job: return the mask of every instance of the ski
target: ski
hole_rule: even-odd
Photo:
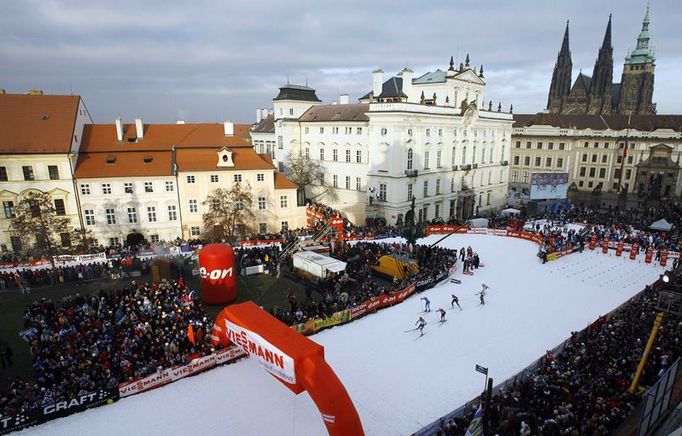
[[[443,321],[439,321],[439,327],[440,327],[447,322],[447,319]]]
[[[414,340],[416,341],[417,340],[426,334],[427,333],[423,333],[423,334],[419,336]]]
[[[461,284],[461,281],[457,279],[454,279],[454,278],[450,280],[451,283],[460,284]]]

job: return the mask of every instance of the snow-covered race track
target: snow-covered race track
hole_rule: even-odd
[[[325,347],[326,358],[346,387],[357,408],[367,435],[409,434],[478,395],[483,388],[484,376],[474,371],[476,363],[488,367],[496,383],[510,377],[568,337],[571,331],[582,329],[599,316],[608,312],[657,279],[664,270],[660,267],[587,250],[542,266],[536,257],[537,245],[524,240],[484,235],[454,235],[439,244],[449,248],[471,247],[478,252],[485,266],[476,270],[474,276],[462,275],[461,268],[453,275],[463,282],[455,285],[448,281],[400,304],[354,322],[319,333],[311,338]],[[238,362],[105,406],[28,429],[24,433],[42,435],[213,435],[322,435],[326,430],[314,404],[306,393],[296,396],[265,372],[253,360],[243,359]],[[425,336],[412,330],[422,308],[419,297],[428,296],[433,312],[440,307],[449,308],[452,293],[459,297],[463,310],[447,310],[447,323],[438,324],[436,313],[426,313]],[[489,286],[485,305],[481,306],[475,293],[480,291],[482,282]],[[419,242],[431,244],[443,236],[434,235]]]

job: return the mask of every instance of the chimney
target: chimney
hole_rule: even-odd
[[[412,83],[413,71],[407,67],[402,70],[402,91],[407,97],[407,102],[412,98],[412,91],[413,93]]]
[[[339,104],[345,105],[343,104],[349,104],[349,95],[344,93],[339,96]]]
[[[144,136],[144,125],[141,118],[136,118],[135,121],[137,136],[138,139],[142,139]]]
[[[120,117],[116,117],[115,121],[116,131],[117,141],[122,143],[123,139],[123,129],[121,119]]]
[[[383,83],[383,70],[379,69],[373,71],[373,95],[374,99],[378,98],[378,96],[382,93]]]
[[[260,122],[262,118],[262,111],[259,107],[259,109],[256,109],[256,124],[260,123]]]
[[[224,124],[224,135],[227,136],[233,136],[234,134],[234,125],[233,123],[229,121],[225,121]]]

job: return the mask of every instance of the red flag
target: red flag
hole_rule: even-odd
[[[192,324],[189,324],[187,330],[187,334],[189,342],[195,345],[195,340],[194,329]]]
[[[628,154],[628,150],[629,146],[628,141],[628,137],[626,137],[624,143],[623,159],[627,158]]]

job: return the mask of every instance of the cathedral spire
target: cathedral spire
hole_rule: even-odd
[[[569,55],[570,57],[569,40],[569,20],[566,21],[566,26],[562,44],[560,52],[560,54]]]
[[[603,42],[598,54],[593,73],[589,91],[589,95],[588,114],[611,114],[613,79],[613,49],[611,41],[612,16],[610,14]]]
[[[572,70],[572,64],[571,55],[569,47],[569,23],[567,20],[561,48],[558,54],[553,73],[548,98],[547,108],[550,112],[555,113],[561,112],[565,97],[568,96],[571,88]]]
[[[655,59],[654,58],[653,52],[649,46],[650,37],[649,30],[650,19],[649,18],[649,6],[647,6],[646,13],[642,23],[642,28],[638,36],[636,49],[631,52],[626,58],[626,64],[633,63],[644,63],[649,62],[653,63]],[[634,58],[635,62],[632,62]]]
[[[602,45],[602,49],[612,49],[611,41],[612,39],[611,33],[612,25],[612,14],[609,14],[609,18],[604,38]]]

